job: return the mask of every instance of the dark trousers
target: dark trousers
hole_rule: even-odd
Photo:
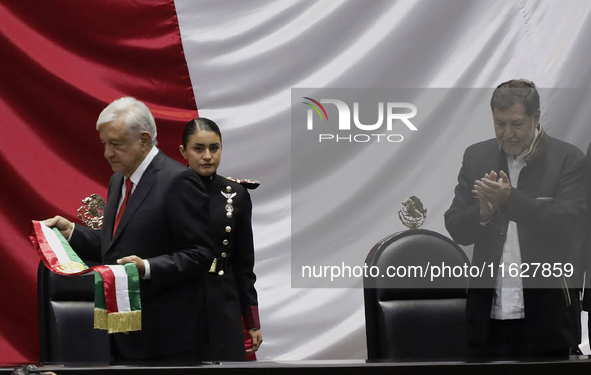
[[[201,354],[202,350],[197,352],[183,353],[148,358],[136,359],[129,358],[122,354],[118,347],[112,335],[110,339],[111,361],[111,365],[126,365],[149,366],[192,366],[201,364],[203,360]]]
[[[501,360],[564,360],[569,358],[569,348],[550,351],[541,351],[533,349],[528,345],[524,319],[506,320],[501,320],[491,319],[489,324],[488,341],[483,345],[469,345],[469,359],[478,361]]]

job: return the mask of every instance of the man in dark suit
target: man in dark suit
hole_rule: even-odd
[[[588,170],[586,181],[586,198],[587,214],[585,226],[582,235],[583,239],[587,245],[584,259],[586,276],[585,280],[584,297],[582,305],[583,310],[591,313],[591,236],[589,233],[589,227],[591,227],[591,143],[590,143],[587,150]],[[591,337],[591,318],[587,319],[588,337]]]
[[[208,335],[205,311],[205,276],[213,259],[209,227],[208,197],[199,177],[185,166],[169,158],[156,148],[156,128],[153,116],[144,104],[132,98],[126,97],[115,101],[104,109],[96,124],[105,150],[104,155],[115,173],[110,182],[102,230],[95,231],[83,226],[74,224],[59,216],[46,220],[47,226],[56,226],[69,241],[75,251],[84,259],[105,264],[135,263],[141,276],[142,330],[125,334],[113,334],[111,350],[115,362],[178,363],[196,361]]]
[[[452,205],[445,214],[446,227],[454,240],[463,245],[474,244],[472,264],[487,271],[482,276],[470,279],[467,301],[467,338],[474,356],[488,358],[568,357],[569,349],[580,342],[580,302],[575,288],[577,274],[571,271],[578,266],[580,245],[575,234],[585,215],[584,179],[587,166],[585,156],[576,147],[548,136],[539,124],[540,114],[539,95],[533,83],[525,80],[511,80],[498,86],[492,95],[491,104],[496,138],[470,146],[465,152]]]

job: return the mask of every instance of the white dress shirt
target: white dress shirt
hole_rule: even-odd
[[[496,287],[491,310],[491,318],[500,320],[515,319],[524,319],[525,315],[522,278],[518,276],[521,271],[521,256],[517,224],[511,220],[508,226],[506,238],[500,262],[504,265],[504,278],[499,267],[496,282]],[[527,150],[516,157],[510,156],[507,158],[509,170],[508,174],[512,187],[516,189],[521,170],[527,165],[524,158]],[[514,278],[510,274],[510,268],[513,268],[512,273],[517,274]]]

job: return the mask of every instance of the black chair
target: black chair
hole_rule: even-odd
[[[367,267],[373,267],[373,276],[379,273],[379,277],[364,277],[364,290],[368,360],[422,361],[457,360],[465,359],[467,345],[465,341],[465,312],[467,281],[463,270],[469,268],[469,261],[462,249],[450,239],[433,231],[418,229],[395,233],[385,238],[375,245],[366,258]],[[434,277],[432,282],[429,269],[442,268],[449,265],[449,277]],[[397,277],[392,275],[398,270]]]
[[[78,276],[62,276],[52,272],[41,262],[38,269],[38,298],[39,320],[40,350],[40,364],[66,364],[70,363],[101,364],[108,364],[110,360],[109,339],[105,330],[94,330],[94,276],[93,272]]]

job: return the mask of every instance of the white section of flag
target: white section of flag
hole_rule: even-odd
[[[42,222],[40,222],[41,227],[46,239],[52,250],[61,264],[67,263],[71,261],[59,238],[57,237],[56,233]]]
[[[128,276],[124,266],[120,265],[110,265],[108,266],[112,271],[115,278],[116,295],[118,310],[118,312],[124,312],[131,311],[129,296],[128,283]]]

